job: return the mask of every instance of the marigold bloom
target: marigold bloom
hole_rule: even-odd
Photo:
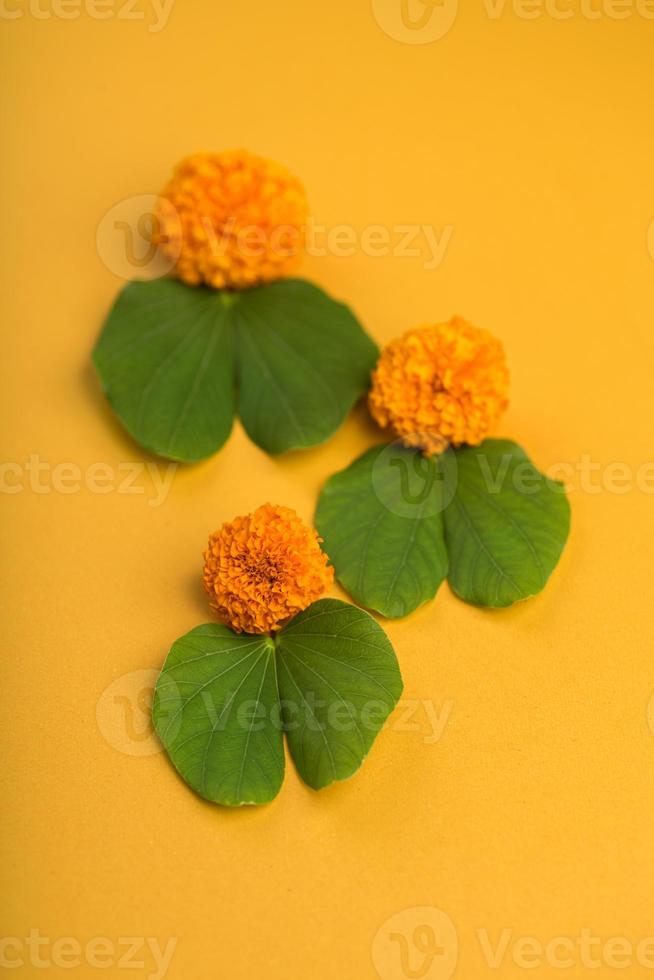
[[[308,207],[304,190],[299,181],[282,166],[242,150],[219,153],[201,153],[186,158],[177,167],[172,178],[162,192],[157,209],[153,240],[167,257],[175,261],[174,274],[189,285],[205,284],[215,288],[243,288],[278,279],[294,270],[300,259],[303,246]]]
[[[412,329],[391,343],[383,350],[373,375],[369,401],[370,412],[381,427],[390,428],[406,445],[421,448],[427,456],[440,453],[450,445],[477,445],[487,437],[507,405],[509,376],[502,344],[488,332],[473,326],[458,316],[449,322]]]
[[[210,604],[224,623],[239,633],[264,633],[278,629],[289,619],[309,606],[333,583],[334,571],[320,547],[320,539],[315,531],[305,524],[292,509],[267,503],[248,515],[235,518],[210,536],[208,548],[204,553],[205,564],[203,582],[210,599]]]

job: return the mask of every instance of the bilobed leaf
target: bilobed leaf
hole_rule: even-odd
[[[467,601],[486,606],[503,607],[541,592],[558,561],[569,533],[570,509],[562,485],[543,476],[519,446],[509,440],[488,440],[477,447],[465,447],[442,457],[446,489],[451,500],[444,512],[445,534],[449,557],[449,583],[457,594]]]
[[[121,422],[136,441],[154,454],[190,463],[205,458],[221,448],[231,431],[235,403],[233,330],[228,302],[229,295],[202,288],[191,288],[173,280],[162,279],[146,282],[132,282],[124,288],[109,315],[93,355],[95,365],[108,398]]]
[[[279,713],[274,647],[271,638],[234,633],[225,626],[208,624],[196,628],[173,644],[156,685],[153,707],[153,720],[156,730],[174,765],[186,782],[200,795],[209,800],[231,806],[266,803],[276,796],[282,784],[284,772],[284,754]]]
[[[347,307],[332,300],[317,287],[300,280],[287,280],[234,293],[187,286],[171,279],[127,284],[110,312],[94,352],[94,363],[109,401],[126,429],[142,446],[155,454],[184,462],[193,462],[210,456],[222,446],[230,432],[235,410],[237,381],[239,410],[246,430],[257,444],[271,454],[324,442],[340,425],[356,400],[367,388],[378,350]]]
[[[315,285],[301,280],[282,280],[266,286],[243,291],[234,309],[236,333],[238,338],[239,412],[243,424],[251,439],[270,454],[315,445],[324,441],[341,425],[354,403],[368,387],[378,352],[375,345],[346,306],[331,299]]]
[[[352,775],[358,769],[402,692],[402,681],[394,651],[382,628],[366,613],[340,600],[319,600],[285,626],[275,637],[236,634],[225,626],[209,624],[194,629],[173,644],[156,685],[152,712],[155,728],[176,769],[191,788],[206,799],[229,806],[267,803],[278,794],[284,776],[283,728],[287,733],[290,750],[302,779],[316,789]]]
[[[442,475],[435,462],[412,450],[396,445],[374,447],[327,482],[320,496],[315,522],[340,583],[359,603],[388,617],[404,616],[435,595],[447,572],[447,562],[442,521]]]
[[[351,605],[334,599],[324,599],[317,602],[294,618],[276,637],[279,687],[285,728],[291,754],[301,777],[311,787],[318,789],[351,776],[360,766],[385,721],[400,697],[403,687],[398,664],[392,647],[384,632],[371,616]]]

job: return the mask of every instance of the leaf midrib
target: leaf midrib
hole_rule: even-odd
[[[312,377],[316,379],[318,385],[331,402],[334,409],[336,418],[340,419],[342,415],[341,409],[336,400],[333,392],[311,362],[298,350],[294,349],[276,329],[273,324],[267,322],[257,313],[250,308],[249,313],[255,317],[272,337],[303,366],[308,370]]]
[[[174,442],[181,426],[184,422],[199,387],[210,364],[219,338],[221,339],[225,335],[228,324],[225,317],[221,320],[217,320],[209,331],[209,339],[193,384],[186,396],[182,410],[179,414],[168,442],[168,452],[172,452],[174,448]]]
[[[251,350],[254,353],[258,363],[274,389],[278,392],[280,402],[283,406],[299,437],[302,442],[306,437],[302,425],[286,396],[285,392],[275,377],[258,346],[256,346],[252,333],[253,332],[246,329],[239,330],[239,343],[244,336]]]

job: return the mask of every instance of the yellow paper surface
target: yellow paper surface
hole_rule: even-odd
[[[484,4],[436,5],[354,2],[176,0],[167,16],[152,4],[5,1],[0,22],[7,93],[2,188],[4,515],[2,686],[4,721],[2,854],[6,894],[2,954],[15,976],[167,976],[173,980],[389,980],[544,976],[649,977],[654,966],[653,876],[654,734],[651,577],[654,540],[652,416],[654,252],[654,130],[652,123],[654,11],[644,3]],[[320,238],[301,272],[352,306],[381,343],[409,327],[460,314],[503,338],[512,371],[511,406],[498,433],[518,440],[542,469],[564,464],[574,526],[563,560],[542,596],[506,611],[486,612],[463,605],[444,587],[436,600],[405,620],[386,624],[405,675],[403,703],[355,779],[316,794],[300,783],[290,762],[282,793],[269,807],[231,812],[202,802],[185,787],[145,729],[148,689],[173,640],[209,617],[199,580],[205,536],[222,522],[267,500],[292,506],[310,520],[320,485],[378,438],[362,407],[325,447],[272,460],[248,442],[238,424],[227,447],[211,461],[169,473],[125,436],[104,402],[88,359],[100,325],[121,284],[121,202],[157,193],[184,154],[242,146],[284,162],[305,180]],[[388,231],[387,253],[364,237],[374,225]],[[173,951],[168,967],[157,966],[154,944]],[[355,253],[342,238],[341,225],[354,229]]]

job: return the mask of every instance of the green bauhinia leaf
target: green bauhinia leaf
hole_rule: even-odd
[[[245,429],[256,444],[271,453],[312,446],[324,441],[340,426],[355,402],[369,386],[370,375],[379,351],[347,307],[331,299],[316,286],[301,280],[282,280],[266,286],[241,292],[234,308],[238,347],[239,379],[239,413]]]
[[[338,428],[358,397],[366,390],[378,350],[348,309],[308,282],[288,280],[238,292],[216,291],[201,287],[190,287],[169,278],[146,282],[132,282],[124,289],[110,313],[94,352],[95,365],[109,400],[125,428],[145,448],[159,455],[188,463],[203,459],[220,449],[230,433],[235,409],[237,379],[239,409],[245,429],[259,446],[272,453],[314,445],[325,440]]]
[[[394,444],[369,450],[346,469],[332,477],[321,491],[315,522],[340,583],[359,603],[388,617],[404,616],[435,595],[447,572],[447,561],[441,513],[443,505],[442,475],[435,462],[410,449]]]
[[[224,444],[231,430],[235,404],[233,328],[230,315],[230,295],[203,288],[191,288],[173,280],[162,279],[146,282],[132,282],[124,288],[109,315],[93,355],[95,365],[110,403],[126,429],[141,446],[158,455],[185,462],[193,462],[210,456]]]
[[[370,615],[351,605],[334,599],[322,599],[294,618],[276,637],[279,687],[285,728],[292,756],[301,778],[314,789],[322,788],[337,780],[347,779],[359,768],[383,725],[399,699],[403,688],[399,667],[392,647],[384,632]]]
[[[274,638],[234,633],[224,625],[200,625],[173,644],[155,688],[152,722],[179,775],[203,798],[229,806],[267,803],[279,793],[284,773],[282,730],[286,729],[291,752],[302,779],[316,789],[350,776],[358,769],[402,692],[402,681],[394,651],[382,628],[366,613],[338,600],[320,600],[292,620]]]
[[[484,606],[503,607],[536,594],[542,590],[559,559],[569,532],[570,510],[562,485],[543,476],[519,446],[509,440],[487,440],[478,447],[467,447],[445,454],[442,460],[447,495],[452,498],[444,512],[445,534],[449,557],[449,583],[457,594],[467,601]]]
[[[235,634],[225,626],[208,624],[196,628],[173,644],[156,685],[153,706],[154,726],[174,765],[186,782],[200,795],[209,800],[231,806],[266,803],[276,796],[282,784],[284,772],[284,754],[279,712],[274,646],[270,637]]]

